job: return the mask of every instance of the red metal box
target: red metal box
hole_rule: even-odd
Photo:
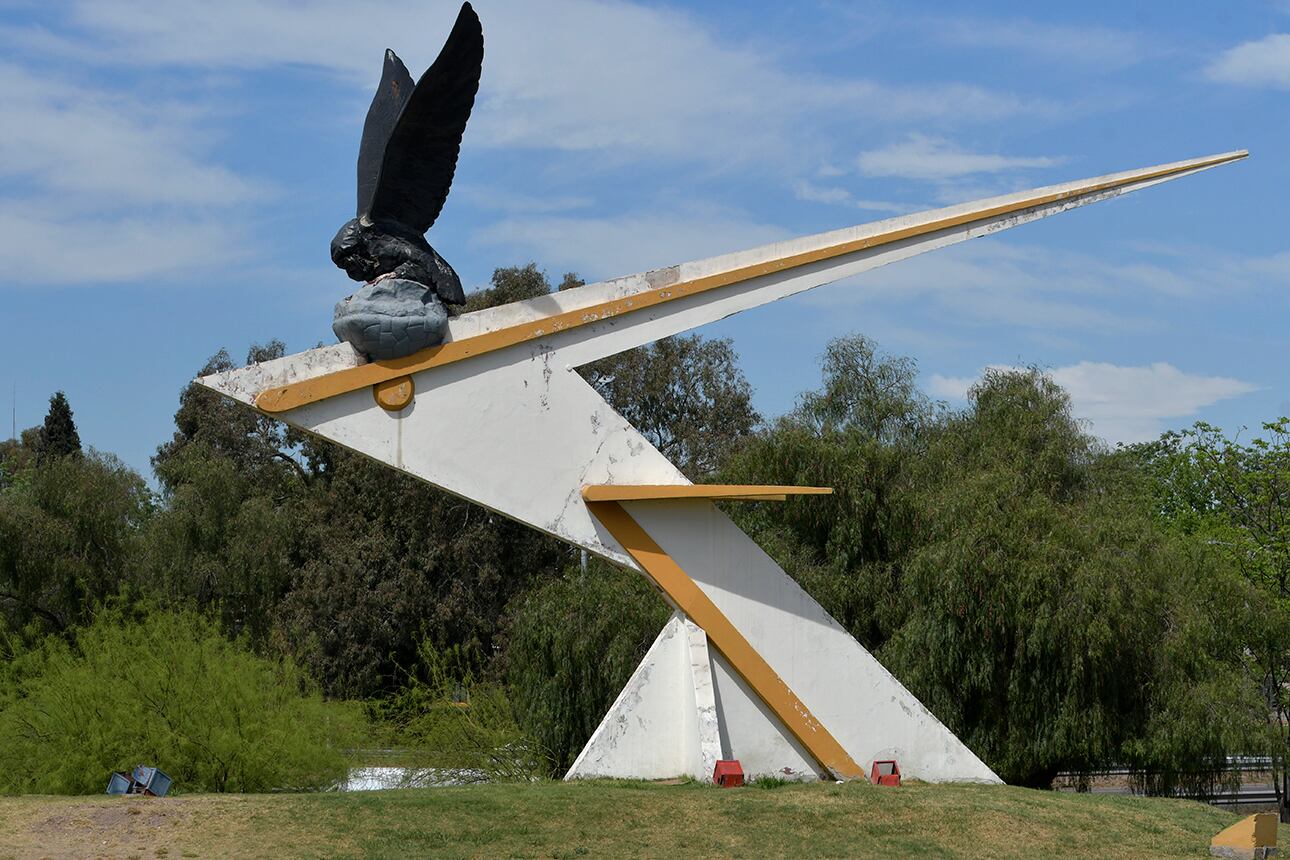
[[[899,786],[901,782],[900,770],[895,760],[874,761],[871,772],[871,783],[875,785],[890,786]]]
[[[744,785],[744,776],[739,760],[718,760],[714,769],[713,778],[714,783],[723,787],[735,787]]]

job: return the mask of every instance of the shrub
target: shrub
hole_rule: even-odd
[[[186,791],[259,791],[326,787],[344,776],[348,764],[342,752],[358,722],[351,707],[322,701],[289,661],[277,662],[252,655],[242,642],[228,642],[213,623],[192,612],[154,612],[131,618],[116,610],[103,610],[91,625],[74,631],[74,645],[59,637],[47,637],[39,647],[13,657],[0,681],[0,791],[11,793],[102,793],[110,770],[123,770],[141,762],[155,764],[173,778],[176,789]]]
[[[418,664],[396,696],[370,703],[368,712],[374,723],[374,736],[401,750],[399,761],[412,768],[415,782],[465,782],[536,779],[545,771],[545,762],[532,738],[525,734],[516,722],[506,691],[500,684],[477,680],[471,667],[476,661],[461,647],[437,650],[429,640],[423,640],[418,649]],[[421,769],[430,769],[435,772],[427,775]]]

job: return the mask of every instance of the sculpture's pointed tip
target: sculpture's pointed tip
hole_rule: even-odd
[[[1202,170],[1228,164],[1245,159],[1249,156],[1248,150],[1240,149],[1195,158],[1182,162],[1176,162],[1170,165],[1163,165],[1163,167],[1176,167],[1191,168],[1191,170]],[[1183,175],[1192,171],[1183,170]],[[1143,168],[1149,170],[1155,168]]]

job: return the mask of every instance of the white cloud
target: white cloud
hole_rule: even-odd
[[[224,223],[212,213],[264,197],[264,192],[230,170],[204,160],[191,127],[192,109],[163,101],[148,106],[113,93],[34,74],[11,63],[0,64],[0,109],[7,127],[0,139],[0,177],[7,185],[0,199],[0,265],[12,285],[114,282],[156,276],[231,260],[244,245],[242,231],[232,223]]]
[[[858,115],[874,123],[929,119],[983,122],[1023,112],[1052,113],[1052,106],[960,82],[898,87],[859,77],[838,78],[793,72],[763,50],[720,39],[685,12],[618,2],[552,0],[541,3],[497,3],[481,8],[486,40],[485,70],[478,103],[468,136],[471,145],[551,148],[628,160],[644,155],[696,161],[723,168],[768,160],[797,164],[828,144],[801,134],[804,116],[815,129]],[[439,42],[427,35],[447,33],[454,11],[450,4],[432,7],[384,0],[363,3],[360,15],[350,1],[318,0],[309,3],[253,0],[100,3],[82,0],[73,6],[72,19],[86,36],[61,50],[117,63],[247,69],[289,65],[311,66],[344,76],[367,91],[376,81],[382,49],[394,46],[414,71],[431,63]]]
[[[501,187],[475,184],[453,189],[453,200],[467,202],[480,209],[513,214],[554,213],[582,209],[592,206],[594,202],[591,198],[566,195],[541,196],[518,193]]]
[[[246,246],[244,232],[232,225],[215,220],[171,215],[131,214],[109,217],[75,217],[62,212],[46,212],[29,204],[0,204],[0,234],[6,238],[0,245],[0,271],[4,271],[7,285],[110,283],[161,277],[239,261]]]
[[[872,176],[890,176],[926,180],[941,180],[981,173],[994,173],[1019,169],[1048,167],[1061,163],[1062,159],[1049,157],[1022,157],[968,152],[943,139],[919,134],[910,134],[905,142],[862,152],[857,158],[857,165],[862,173]]]
[[[803,180],[796,183],[793,189],[795,197],[800,200],[847,207],[865,211],[885,212],[899,214],[912,211],[917,207],[886,201],[857,198],[847,189],[836,186],[823,186]]]
[[[966,400],[969,390],[978,381],[978,377],[952,377],[939,374],[932,374],[927,385],[928,393],[937,398],[955,401],[961,401]]]
[[[0,64],[0,112],[5,116],[5,134],[0,137],[0,178],[34,183],[44,195],[58,195],[64,202],[96,207],[126,204],[229,205],[254,199],[261,194],[251,184],[230,170],[202,161],[195,152],[197,136],[185,130],[185,111],[169,103],[145,106],[115,94],[35,75],[13,64]]]
[[[1262,39],[1243,43],[1224,52],[1206,70],[1209,77],[1217,81],[1252,86],[1265,86],[1290,90],[1290,34],[1270,34]]]
[[[204,116],[156,85],[170,75],[265,69],[305,67],[342,79],[354,93],[342,106],[357,129],[385,47],[396,47],[414,72],[431,63],[456,12],[455,3],[407,5],[399,0],[370,0],[358,12],[350,0],[170,0],[71,1],[52,29],[0,25],[11,59],[0,67],[0,107],[6,111],[6,134],[0,141],[0,179],[7,182],[6,213],[54,200],[34,222],[73,246],[98,248],[118,261],[115,277],[205,264],[199,236],[214,241],[233,232],[232,206],[259,200],[265,190],[208,157],[196,132]],[[512,2],[483,5],[486,52],[483,82],[465,144],[472,148],[567,151],[582,172],[598,167],[697,165],[711,174],[743,169],[790,184],[817,166],[836,159],[839,142],[863,133],[855,118],[877,128],[931,119],[950,126],[1053,111],[1052,105],[958,82],[895,85],[857,76],[831,76],[794,70],[780,53],[721,36],[685,11],[612,0],[552,0],[539,4]],[[622,225],[645,230],[682,258],[715,252],[692,238],[714,234],[717,247],[756,244],[779,230],[725,212],[710,220],[706,212],[669,229],[662,218],[615,219],[529,218],[571,212],[594,202],[576,196],[541,198],[480,187],[473,195],[476,208],[511,215],[486,233],[551,257],[552,247],[534,245],[553,229],[600,236],[604,243],[578,252],[606,274],[658,264],[656,251],[629,252],[618,244]],[[798,196],[878,212],[907,211],[908,207],[804,184]],[[138,99],[84,83],[103,68],[146,70]],[[70,255],[50,263],[49,281],[102,280]],[[175,221],[178,238],[165,249],[148,246],[144,227]],[[216,103],[220,85],[208,74],[201,90]],[[51,58],[66,71],[50,77]]]
[[[1220,401],[1257,390],[1257,386],[1237,379],[1186,373],[1165,361],[1143,366],[1123,366],[1102,362],[1083,361],[1076,364],[1050,370],[1051,377],[1069,393],[1076,416],[1089,422],[1093,433],[1113,443],[1146,441],[1157,437],[1172,422],[1196,416],[1200,410]],[[929,389],[934,396],[962,401],[977,379],[934,374],[929,381]],[[992,369],[1008,369],[1002,365]]]
[[[1116,69],[1138,62],[1148,51],[1141,38],[1132,33],[1104,27],[1043,23],[1024,19],[996,19],[949,17],[920,19],[917,25],[920,32],[944,44],[1008,51],[1040,58],[1047,62],[1059,61],[1069,65],[1092,66],[1101,69]]]

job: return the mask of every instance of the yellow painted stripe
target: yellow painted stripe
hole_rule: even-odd
[[[1242,151],[1191,164],[1162,169],[1122,179],[1031,197],[1009,204],[990,207],[784,257],[654,289],[442,344],[397,360],[377,361],[263,391],[256,399],[256,407],[268,413],[278,413],[396,378],[491,352],[553,334],[763,276],[991,218],[1015,214],[1034,207],[1069,200],[1141,182],[1167,177],[1244,158],[1248,154]]]
[[[838,778],[855,779],[864,777],[862,769],[704,592],[616,501],[588,502],[588,508],[681,611],[705,631],[709,641],[823,768]]]
[[[815,495],[832,494],[832,488],[824,487],[762,485],[617,485],[586,485],[581,493],[587,502],[679,499],[784,500],[790,495]]]

